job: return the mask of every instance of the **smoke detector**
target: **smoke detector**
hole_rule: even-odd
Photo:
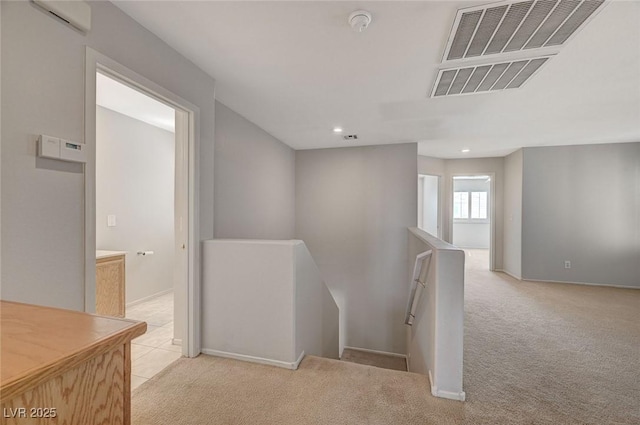
[[[371,14],[369,12],[362,10],[358,10],[353,12],[349,16],[348,21],[353,30],[357,32],[362,32],[367,29],[367,28],[371,22],[372,18]]]

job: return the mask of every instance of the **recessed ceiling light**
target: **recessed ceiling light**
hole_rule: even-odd
[[[462,153],[466,153],[470,152],[470,149],[462,149],[461,151]]]
[[[334,133],[342,133],[343,129],[340,127],[334,127],[333,130]]]

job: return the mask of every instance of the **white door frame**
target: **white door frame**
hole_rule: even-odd
[[[490,271],[495,271],[495,234],[496,230],[495,223],[495,172],[475,172],[471,173],[455,173],[450,175],[450,183],[449,192],[450,196],[449,203],[449,215],[448,219],[449,223],[449,231],[450,243],[453,243],[453,227],[454,221],[453,217],[454,187],[454,177],[463,176],[489,176],[491,180],[490,185],[489,207],[490,209],[490,252],[489,267]]]
[[[86,47],[85,86],[85,141],[88,157],[85,167],[85,227],[84,235],[85,249],[85,312],[95,313],[95,298],[96,198],[96,73],[99,71],[175,109],[177,115],[182,115],[182,122],[188,123],[188,139],[187,143],[188,155],[188,239],[186,244],[187,256],[187,284],[182,295],[175,297],[186,301],[184,306],[180,306],[176,309],[182,318],[182,354],[189,357],[196,357],[201,351],[200,330],[200,277],[199,258],[200,254],[198,237],[199,233],[199,196],[197,176],[198,166],[196,151],[199,145],[199,126],[200,112],[198,107],[93,49]]]
[[[431,177],[438,177],[437,190],[438,188],[437,199],[438,204],[437,207],[437,234],[432,236],[442,239],[443,235],[442,222],[442,191],[443,193],[442,187],[443,175],[424,173],[419,173],[417,178],[421,178],[426,176]],[[423,200],[424,194],[424,190],[421,195]],[[423,211],[424,205],[419,209]]]

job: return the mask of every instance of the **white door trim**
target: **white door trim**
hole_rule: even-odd
[[[187,246],[188,264],[187,286],[183,297],[176,298],[186,300],[186,308],[178,309],[182,312],[183,332],[182,354],[189,357],[195,357],[201,352],[200,329],[200,289],[199,208],[199,185],[197,177],[199,173],[199,163],[196,153],[199,147],[199,128],[200,112],[198,107],[93,49],[87,46],[85,63],[85,141],[88,157],[85,167],[84,232],[85,254],[85,312],[95,313],[95,300],[96,196],[96,72],[101,72],[125,83],[129,86],[174,108],[178,114],[182,113],[188,121],[188,238]]]
[[[426,176],[431,177],[437,177],[438,181],[437,188],[438,188],[437,199],[438,204],[437,207],[437,235],[433,235],[440,239],[443,239],[442,218],[443,205],[442,201],[443,197],[443,190],[442,186],[443,176],[438,174],[418,173],[418,177],[421,178]],[[418,208],[420,209],[424,208],[424,205],[422,208]],[[418,223],[420,220],[418,218]],[[421,195],[424,196],[424,193]]]

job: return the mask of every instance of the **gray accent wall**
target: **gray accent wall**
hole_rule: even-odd
[[[221,103],[216,101],[215,157],[215,238],[293,239],[295,222],[295,151],[254,124]]]
[[[347,346],[399,353],[406,352],[406,337],[404,317],[409,285],[408,246],[408,227],[415,227],[417,222],[417,144],[398,144],[392,145],[296,151],[296,238],[304,240],[340,309],[341,341],[340,348]]]
[[[504,250],[503,263],[503,270],[508,273],[517,278],[521,278],[522,273],[521,269],[522,255],[522,217],[523,163],[523,150],[521,149],[505,157],[504,164],[505,177],[504,188],[504,237],[503,246]]]
[[[108,2],[89,2],[92,12],[92,30],[85,35],[62,23],[30,2],[6,2],[1,3],[2,119],[2,191],[2,295],[4,299],[82,310],[84,306],[84,174],[82,165],[36,158],[36,139],[41,133],[76,141],[84,142],[85,54],[87,45],[190,102],[200,108],[199,145],[196,155],[200,164],[198,183],[200,198],[200,239],[213,238],[213,202],[214,80],[158,38]]]
[[[640,287],[640,143],[528,148],[524,148],[522,242],[522,278],[527,279],[587,283]],[[564,269],[564,260],[571,261],[571,269]]]

